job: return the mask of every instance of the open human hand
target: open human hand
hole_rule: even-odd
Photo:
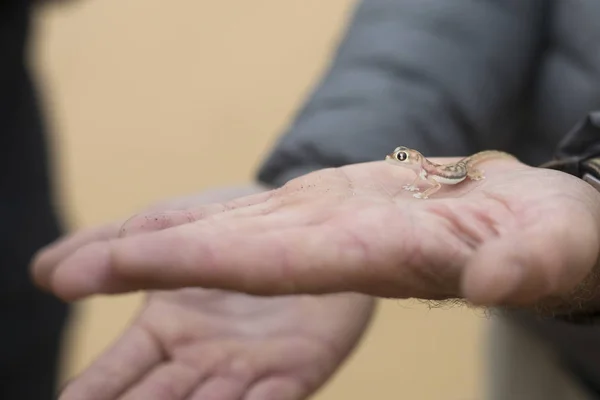
[[[182,289],[178,290],[151,293],[144,309],[118,341],[69,384],[60,396],[60,400],[239,400],[302,400],[315,392],[333,373],[358,341],[370,317],[372,301],[360,295],[346,294],[323,296],[288,296],[273,298],[256,297],[213,290]]]
[[[86,244],[68,256],[59,260],[52,256],[52,248],[40,254],[34,265],[38,283],[65,299],[72,300],[99,293],[118,293],[141,289],[197,287],[233,290],[258,295],[309,294],[353,291],[381,297],[436,299],[463,298],[476,304],[529,306],[544,301],[557,302],[556,307],[579,307],[582,303],[596,302],[594,267],[598,256],[600,232],[600,195],[585,182],[560,172],[530,167],[513,160],[496,159],[482,163],[487,179],[444,188],[428,199],[416,199],[401,187],[413,180],[413,172],[381,162],[364,163],[317,171],[295,179],[281,188],[227,202],[165,213],[143,214],[129,220],[122,230],[159,223],[171,228]],[[448,159],[433,160],[440,163],[452,161]]]
[[[314,393],[332,375],[358,342],[370,319],[374,305],[373,299],[359,294],[335,294],[323,296],[289,296],[265,298],[224,291],[193,288],[169,291],[149,291],[143,308],[118,340],[78,376],[71,380],[60,396],[60,400],[202,400],[206,399],[223,400],[302,400]],[[142,234],[149,229],[161,229],[160,223],[151,218],[148,224],[139,224],[120,231],[123,221],[87,229],[64,238],[52,246],[43,260],[57,262],[80,247],[92,242],[113,239],[118,237]],[[201,194],[168,201],[152,207],[153,213],[164,209],[175,210],[263,191],[263,187],[251,185],[207,191]]]

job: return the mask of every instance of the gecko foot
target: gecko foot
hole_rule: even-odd
[[[427,196],[422,193],[416,193],[412,195],[414,196],[413,197],[420,199],[426,199],[429,197]]]
[[[413,192],[414,191],[419,191],[419,188],[414,185],[404,185],[402,188],[405,190]]]

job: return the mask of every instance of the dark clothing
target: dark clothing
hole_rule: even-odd
[[[0,303],[0,316],[3,322],[0,334],[0,400],[51,400],[56,399],[61,344],[68,308],[49,295],[30,290],[3,297]]]
[[[30,2],[22,0],[8,0],[0,3],[0,318],[2,325],[0,332],[0,399],[42,400],[55,398],[55,379],[57,372],[57,356],[61,335],[67,317],[68,307],[53,297],[42,293],[33,286],[29,275],[28,266],[33,253],[42,246],[56,239],[60,233],[59,224],[52,207],[44,131],[44,126],[34,88],[27,65],[26,53],[29,30]]]
[[[400,145],[417,148],[427,156],[459,156],[490,148],[509,151],[525,162],[536,165],[549,160],[561,138],[591,111],[600,109],[600,0],[563,1],[553,0],[450,0],[363,0],[359,5],[328,72],[259,171],[258,178],[266,184],[280,185],[293,178],[316,169],[382,159],[390,150]],[[600,366],[595,355],[600,354],[600,328],[570,326],[567,330],[560,322],[535,323],[531,317],[524,317],[540,336],[549,341],[600,397]],[[573,343],[585,343],[583,350]]]
[[[32,287],[27,268],[15,269],[14,263],[24,266],[28,262],[33,252],[43,245],[55,239],[59,233],[59,225],[52,207],[52,196],[50,184],[43,121],[35,91],[26,63],[25,53],[29,28],[29,7],[27,1],[13,1],[0,6],[0,54],[7,54],[0,63],[0,181],[0,244],[2,251],[0,293],[31,290]]]

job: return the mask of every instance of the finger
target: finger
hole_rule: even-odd
[[[548,217],[550,222],[526,229],[521,232],[486,243],[477,251],[466,267],[463,279],[463,292],[468,301],[481,305],[530,305],[549,296],[559,296],[567,294],[586,277],[595,263],[598,252],[598,234],[595,230],[591,218],[572,215],[567,220],[556,214]],[[568,221],[563,226],[562,221]]]
[[[253,387],[242,400],[298,400],[306,398],[309,394],[308,389],[296,381],[288,378],[271,378],[260,382]]]
[[[259,187],[253,185],[246,187],[237,187],[239,186],[219,188],[204,191],[198,194],[182,197],[175,199],[171,199],[158,203],[144,210],[149,213],[170,210],[184,210],[189,209],[198,205],[203,205],[227,201],[232,204],[249,205],[264,201],[270,197],[275,192],[264,187]]]
[[[127,236],[171,227],[209,217],[225,211],[248,207],[259,204],[270,198],[271,192],[263,192],[242,197],[222,204],[216,203],[194,207],[184,207],[184,203],[179,205],[180,210],[164,211],[158,211],[157,207],[150,211],[136,215],[125,221],[118,221],[98,227],[87,229],[65,237],[39,251],[33,259],[31,269],[34,281],[41,287],[48,290],[51,277],[57,264],[76,250],[85,245],[97,241],[107,240],[121,236]],[[268,212],[263,208],[257,208],[245,210],[246,214],[262,212]]]
[[[189,394],[193,391],[194,387],[200,383],[203,377],[203,372],[199,369],[194,368],[180,363],[172,362],[165,365],[160,365],[127,391],[123,396],[119,397],[120,400],[173,400],[186,399]]]
[[[137,215],[131,218],[124,223],[119,232],[119,237],[123,237],[170,228],[184,224],[191,223],[210,218],[211,222],[226,219],[249,217],[268,214],[274,210],[274,204],[262,201],[267,197],[266,193],[252,196],[248,199],[240,199],[221,204],[217,203],[205,205],[179,210],[174,210],[162,211]]]
[[[216,204],[204,207],[202,215],[191,210],[175,210],[155,212],[136,215],[125,221],[119,230],[118,237],[123,237],[170,228],[187,223],[191,223],[212,214],[226,211],[223,205]]]
[[[152,368],[163,360],[159,345],[155,341],[147,332],[138,327],[133,326],[107,351],[102,355],[88,368],[84,372],[69,383],[61,394],[60,400],[113,400],[142,377]]]
[[[209,399],[220,400],[240,400],[247,389],[247,383],[246,383],[234,378],[220,377],[213,377],[197,389],[190,395],[189,400],[205,400]]]
[[[366,250],[364,245],[357,244],[355,236],[328,226],[311,226],[282,229],[269,229],[258,222],[248,220],[248,227],[240,232],[231,229],[213,229],[209,226],[199,227],[192,223],[175,228],[103,243],[95,243],[81,249],[63,262],[53,276],[53,289],[56,294],[66,299],[75,299],[98,293],[119,293],[131,290],[188,287],[195,286],[240,291],[252,294],[272,295],[305,293],[309,294],[351,290],[365,283]]]
[[[67,236],[43,248],[35,254],[31,263],[31,271],[34,282],[41,287],[45,289],[49,289],[50,278],[57,264],[77,249],[89,243],[100,240],[105,240],[116,237],[120,226],[122,222],[115,222],[101,226],[89,229]]]

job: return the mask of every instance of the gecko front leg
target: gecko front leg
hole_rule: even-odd
[[[413,181],[412,182],[412,183],[402,186],[403,189],[409,191],[413,192],[414,191],[418,192],[419,190],[420,189],[416,186],[417,182],[421,179],[421,175],[417,175]]]
[[[435,193],[440,189],[442,185],[437,181],[433,179],[429,178],[426,180],[433,185],[432,186],[423,192],[413,194],[413,197],[421,199],[426,199],[431,195]]]

